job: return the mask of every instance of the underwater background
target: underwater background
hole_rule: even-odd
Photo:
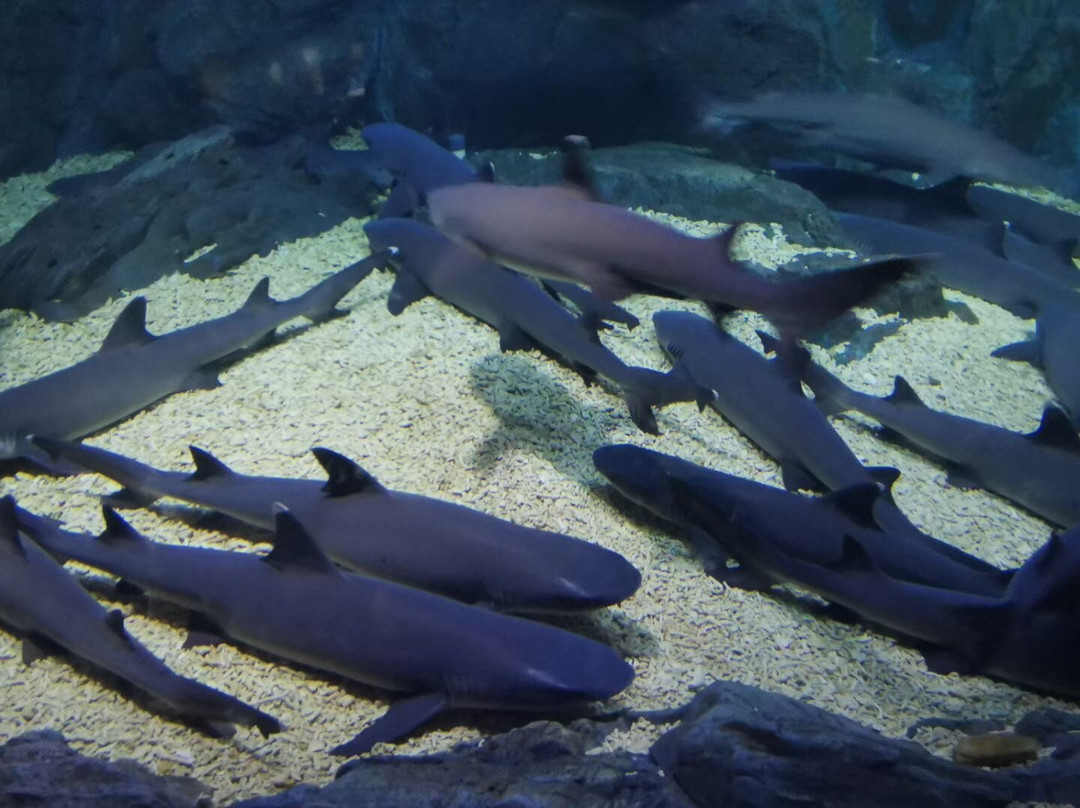
[[[141,2],[15,2],[0,29],[0,238],[12,245],[23,226],[63,196],[50,183],[111,168],[149,144],[173,142],[221,124],[236,143],[262,148],[299,136],[347,151],[365,149],[359,128],[376,121],[398,121],[445,145],[453,134],[514,177],[552,158],[565,134],[584,134],[601,150],[654,141],[675,144],[674,159],[637,152],[619,183],[600,173],[620,203],[693,236],[711,237],[745,218],[733,255],[768,270],[799,256],[862,246],[835,226],[819,203],[781,195],[756,177],[773,157],[821,158],[821,145],[789,149],[775,133],[702,127],[702,99],[743,100],[770,89],[894,94],[989,133],[1052,166],[1063,185],[1027,193],[1072,213],[1080,135],[1080,8],[1066,2],[786,2],[782,0],[591,2]],[[286,327],[276,342],[223,369],[220,389],[180,392],[87,439],[90,443],[169,470],[191,470],[188,445],[201,446],[241,473],[321,478],[309,448],[324,445],[358,461],[385,486],[453,501],[522,524],[576,536],[619,552],[643,573],[637,594],[612,608],[550,621],[610,644],[632,663],[637,678],[602,710],[675,708],[715,679],[732,679],[804,700],[895,737],[926,717],[1014,721],[1039,706],[1075,711],[1075,703],[979,676],[932,674],[918,652],[871,628],[822,618],[793,596],[741,590],[708,578],[683,534],[605,490],[591,453],[609,443],[631,443],[780,487],[778,466],[711,409],[680,402],[656,411],[660,435],[641,433],[609,383],[586,385],[579,374],[534,351],[502,352],[496,331],[432,296],[393,316],[386,309],[394,273],[375,272],[341,301],[348,315],[321,324]],[[218,803],[331,779],[341,762],[327,752],[382,712],[390,694],[229,644],[183,651],[184,611],[152,600],[147,607],[113,599],[107,575],[69,564],[99,599],[125,610],[129,631],[177,671],[273,713],[288,729],[267,739],[246,728],[229,740],[212,739],[138,706],[62,655],[24,665],[16,636],[0,631],[0,741],[35,729],[56,728],[83,754],[139,761],[158,773],[191,776],[212,787]],[[370,252],[363,227],[383,199],[367,173],[309,172],[320,193],[352,183],[355,196],[337,196],[326,227],[294,225],[291,206],[261,217],[225,207],[198,248],[213,253],[214,227],[227,219],[234,244],[223,268],[188,273],[195,228],[156,252],[122,248],[131,264],[172,251],[177,270],[110,276],[100,302],[73,273],[43,296],[3,297],[37,259],[7,252],[1,261],[0,389],[13,388],[93,355],[130,299],[144,294],[150,333],[161,334],[235,311],[263,276],[276,299],[290,298]],[[990,357],[995,348],[1030,337],[1035,323],[971,295],[946,288],[947,308],[927,317],[856,307],[859,322],[826,347],[811,342],[812,357],[857,390],[884,397],[902,374],[930,406],[1020,432],[1033,432],[1052,393],[1038,368]],[[1053,526],[990,492],[950,487],[940,464],[876,437],[871,420],[851,414],[829,420],[865,465],[900,468],[895,500],[920,529],[1003,568],[1018,566],[1047,539]],[[99,475],[55,477],[21,471],[0,480],[22,507],[95,535],[102,527],[98,498],[116,487]],[[196,509],[170,502],[124,514],[140,532],[158,541],[251,551],[267,550],[263,534],[219,530]],[[602,341],[626,363],[664,370],[670,366],[650,327],[652,313],[675,308],[710,315],[705,304],[638,294],[620,302],[642,325],[603,331]],[[382,754],[440,751],[524,723],[519,717],[455,711]],[[645,751],[664,728],[639,722],[608,737],[606,748]],[[756,350],[764,316],[742,311],[725,317],[725,329]],[[58,290],[89,310],[68,323],[41,315]],[[71,260],[90,249],[64,225],[43,240]],[[935,753],[951,754],[957,733],[924,728],[914,738]],[[686,157],[740,166],[718,183]],[[888,326],[871,347],[851,340],[875,324]],[[235,204],[268,208],[254,191]],[[783,200],[783,216],[767,217],[773,199]],[[92,204],[67,207],[67,222]]]

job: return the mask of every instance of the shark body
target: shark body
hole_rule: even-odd
[[[879,530],[872,519],[873,505],[882,492],[876,484],[855,485],[822,498],[807,497],[706,468],[678,458],[629,445],[611,445],[596,450],[593,457],[596,468],[622,495],[659,515],[688,529],[712,576],[736,585],[762,589],[785,579],[756,561],[751,542],[759,538],[794,560],[822,566],[840,562],[845,536],[855,537],[876,565],[892,577],[928,586],[988,596],[1000,596],[1012,574],[970,557],[958,561],[958,551],[946,552],[935,542],[909,540]],[[725,564],[731,556],[741,565],[735,570]]]
[[[701,407],[712,399],[712,391],[695,383],[681,366],[666,374],[648,368],[628,366],[598,340],[595,329],[563,308],[531,280],[491,263],[427,225],[408,219],[384,219],[364,226],[372,245],[381,246],[392,245],[398,248],[398,277],[387,304],[395,315],[415,301],[432,293],[494,327],[498,331],[502,350],[539,348],[555,355],[588,378],[599,374],[620,388],[634,423],[645,432],[659,432],[651,407],[682,401],[697,401]]]
[[[1053,406],[1045,408],[1040,426],[1035,432],[1024,435],[994,425],[928,408],[902,377],[897,375],[893,393],[883,399],[852,390],[823,368],[811,363],[806,368],[803,378],[813,391],[819,403],[828,413],[854,409],[881,423],[889,436],[895,436],[922,452],[933,456],[947,463],[950,483],[963,487],[980,487],[1010,499],[1050,522],[1067,527],[1080,524],[1080,440],[1064,412]]]
[[[280,502],[299,518],[324,553],[348,569],[399,582],[466,602],[488,604],[500,610],[523,612],[574,611],[610,605],[633,595],[640,583],[640,573],[617,552],[566,535],[525,527],[447,501],[389,490],[351,460],[325,449],[312,450],[327,471],[329,481],[248,476],[235,473],[209,453],[192,448],[197,470],[192,474],[162,471],[114,453],[85,445],[36,439],[47,451],[111,478],[126,487],[115,503],[146,504],[161,496],[170,496],[209,508],[265,529],[273,528],[273,505]]]
[[[216,733],[228,734],[229,725],[257,726],[264,736],[279,731],[281,727],[274,718],[226,694],[175,673],[125,630],[121,611],[107,611],[54,559],[20,531],[16,505],[10,496],[0,500],[0,620],[27,635],[28,643],[35,637],[42,637],[143,691],[170,711],[202,724]],[[20,518],[41,526],[49,523],[23,511]]]
[[[377,742],[395,740],[447,708],[556,710],[615,695],[631,683],[634,670],[609,646],[548,625],[468,605],[405,586],[341,571],[319,550],[297,518],[286,510],[276,513],[274,550],[265,556],[195,547],[172,546],[145,540],[106,506],[106,530],[97,540],[41,524],[34,538],[53,554],[97,567],[210,618],[228,637],[293,660],[370,685],[405,694],[386,713],[352,740],[332,750],[336,754],[360,754]]]
[[[383,251],[344,268],[295,299],[274,302],[268,295],[268,279],[260,282],[240,309],[229,315],[158,336],[151,335],[145,328],[146,299],[138,296],[119,315],[99,350],[86,360],[0,393],[0,457],[25,457],[49,469],[49,461],[25,440],[29,434],[65,439],[79,438],[112,424],[165,397],[179,391],[218,387],[216,364],[253,347],[269,337],[279,325],[300,315],[316,321],[335,315],[335,303],[377,267],[385,265],[391,253]]]

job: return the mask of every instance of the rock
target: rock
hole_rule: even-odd
[[[469,808],[521,806],[531,808],[575,808],[593,805],[632,808],[693,808],[647,757],[627,752],[587,754],[604,733],[599,726],[584,720],[567,727],[549,722],[537,722],[476,744],[462,744],[449,753],[420,757],[393,756],[358,758],[342,767],[335,782],[315,792],[304,786],[276,796],[243,801],[231,808],[298,808],[317,805],[321,808],[412,808],[416,806]]]
[[[1017,792],[1017,783],[1004,774],[967,769],[934,756],[913,742],[887,738],[846,718],[796,700],[737,683],[719,681],[698,695],[688,706],[682,722],[659,739],[652,748],[652,756],[697,805],[730,808],[781,808],[842,805],[846,808],[909,808],[913,806],[949,806],[953,808],[982,808],[1007,805]]]
[[[1011,766],[1033,762],[1037,759],[1041,745],[1036,739],[1012,733],[991,733],[964,737],[960,740],[954,750],[953,758],[956,763],[963,765],[995,768]]]
[[[40,805],[52,808],[200,808],[209,805],[210,790],[193,779],[181,777],[161,777],[130,761],[111,763],[82,756],[70,748],[58,732],[45,730],[25,734],[0,747],[0,808],[22,808],[29,805]]]

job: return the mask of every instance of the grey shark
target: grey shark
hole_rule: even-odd
[[[151,335],[145,328],[146,299],[138,296],[122,311],[97,352],[81,362],[48,375],[0,392],[0,458],[24,457],[48,469],[51,463],[25,439],[30,434],[63,439],[80,438],[110,425],[171,394],[185,390],[214,388],[219,385],[216,365],[262,343],[284,322],[302,315],[316,322],[340,314],[334,305],[376,267],[385,267],[392,251],[382,251],[342,269],[302,295],[287,301],[275,301],[268,296],[268,278],[259,282],[244,305],[232,314],[158,336]]]
[[[1080,305],[1069,301],[1045,303],[1040,309],[1037,323],[1035,339],[1005,346],[994,351],[993,356],[1014,360],[1029,362],[1042,370],[1049,385],[1068,415],[1074,429],[1080,431],[1080,353]]]
[[[97,540],[46,526],[34,536],[49,552],[99,568],[209,618],[230,638],[284,657],[370,685],[405,694],[385,714],[350,741],[331,750],[335,754],[358,754],[409,733],[443,710],[459,707],[554,711],[613,696],[631,684],[634,670],[608,645],[547,625],[468,605],[405,586],[341,571],[323,554],[294,515],[280,509],[275,516],[274,549],[266,556],[196,547],[160,544],[141,537],[106,505],[106,530]]]
[[[232,724],[257,727],[265,737],[282,729],[276,719],[228,695],[175,673],[125,630],[122,611],[109,611],[95,600],[56,560],[20,531],[19,520],[40,526],[50,523],[21,510],[21,518],[11,496],[0,499],[0,620],[24,634],[26,644],[42,637],[141,690],[172,713],[196,722],[217,734],[230,735]],[[23,658],[31,658],[32,646],[26,645]]]
[[[611,445],[595,450],[593,458],[597,470],[624,496],[666,519],[686,528],[710,575],[737,586],[762,589],[785,580],[766,565],[757,563],[753,541],[766,542],[794,560],[823,566],[840,562],[845,536],[855,536],[876,564],[892,577],[924,585],[988,596],[1001,596],[1012,574],[970,557],[966,563],[955,559],[948,553],[926,541],[914,541],[880,531],[872,520],[873,505],[882,490],[875,484],[854,485],[822,498],[802,496],[700,466],[678,458],[630,445]],[[734,557],[740,566],[733,569],[726,564],[728,557]]]
[[[432,293],[492,326],[499,332],[502,350],[540,348],[563,360],[588,378],[599,374],[619,387],[635,425],[653,435],[659,431],[651,407],[692,400],[702,407],[712,399],[713,391],[696,383],[680,364],[667,374],[646,368],[629,366],[601,344],[592,327],[571,314],[532,281],[489,262],[467,248],[457,245],[437,230],[420,222],[404,219],[387,219],[368,223],[364,228],[372,245],[377,248],[393,245],[400,250],[394,262],[400,269],[387,304],[395,315],[413,302]]]
[[[498,262],[540,277],[581,282],[603,297],[615,300],[642,289],[762,312],[784,333],[795,335],[831,319],[921,264],[918,258],[891,258],[843,270],[776,282],[748,271],[727,255],[736,227],[712,239],[696,238],[618,206],[594,201],[584,189],[561,186],[528,187],[475,183],[438,188],[427,196],[432,223],[446,234]]]
[[[950,483],[963,487],[981,487],[1011,500],[1053,523],[1067,527],[1080,523],[1080,440],[1063,411],[1053,406],[1045,408],[1039,429],[1029,435],[1019,434],[997,426],[931,409],[922,402],[912,387],[900,376],[896,377],[893,393],[884,399],[853,391],[823,368],[811,363],[806,366],[803,378],[813,391],[821,407],[832,413],[854,409],[878,421],[886,430],[887,435],[902,438],[904,442],[945,462],[948,466]]]
[[[272,528],[274,503],[286,505],[304,524],[324,553],[346,568],[425,589],[467,602],[489,604],[501,610],[520,612],[576,611],[614,604],[634,594],[641,581],[640,573],[618,553],[573,537],[521,526],[450,502],[389,490],[351,460],[321,447],[312,451],[328,473],[328,481],[246,476],[234,472],[207,452],[191,447],[197,470],[191,474],[161,471],[96,447],[34,438],[45,450],[122,483],[126,489],[113,503],[144,504],[166,495],[218,511],[259,527]]]

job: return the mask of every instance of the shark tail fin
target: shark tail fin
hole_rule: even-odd
[[[652,408],[678,402],[695,402],[701,411],[715,398],[715,392],[698,384],[691,375],[685,364],[677,360],[672,370],[666,373],[642,367],[630,367],[626,369],[627,377],[619,381],[632,418],[638,427],[649,434],[659,434]]]
[[[301,310],[297,313],[316,323],[344,315],[345,311],[337,308],[337,303],[375,269],[387,269],[392,256],[397,255],[397,248],[391,247],[373,253],[367,257],[344,268],[315,286],[299,298]]]

